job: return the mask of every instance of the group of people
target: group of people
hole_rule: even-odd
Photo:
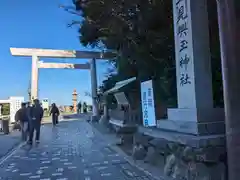
[[[28,143],[31,144],[33,143],[33,139],[34,133],[35,131],[36,133],[35,139],[36,143],[39,143],[40,137],[40,133],[41,123],[43,116],[44,113],[43,108],[42,108],[38,99],[36,99],[33,101],[33,105],[31,107],[30,103],[23,103],[21,104],[21,108],[17,111],[15,117],[15,121],[20,123],[21,130],[22,134],[22,140],[27,141],[28,139]]]
[[[81,111],[83,108],[83,113],[87,113],[87,105],[85,101],[82,106],[81,102],[79,102],[78,104],[77,111],[79,115],[82,111]]]
[[[44,111],[38,99],[36,99],[33,101],[33,105],[31,107],[30,103],[23,103],[21,104],[21,108],[16,112],[15,119],[16,122],[19,122],[22,135],[22,139],[23,141],[27,141],[30,145],[33,143],[34,132],[36,132],[35,138],[35,142],[38,143],[39,143],[40,138],[40,134],[41,124],[44,114]],[[51,117],[52,115],[52,123],[55,127],[56,124],[58,124],[58,118],[60,114],[59,110],[55,103],[53,103],[50,112]]]

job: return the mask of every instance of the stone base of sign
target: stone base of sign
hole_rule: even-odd
[[[158,120],[157,123],[157,128],[165,130],[174,131],[182,133],[184,133],[196,135],[205,135],[224,134],[225,132],[225,122],[223,121],[216,122],[202,123],[186,121],[181,121],[163,120]]]
[[[183,133],[188,133],[196,135],[207,135],[220,134],[224,134],[225,132],[225,126],[224,117],[225,117],[224,113],[224,109],[220,108],[213,108],[211,109],[168,109],[168,120],[166,120],[158,121],[157,127],[163,129],[180,132]]]
[[[176,121],[186,121],[203,123],[204,122],[209,122],[224,121],[225,119],[224,109],[223,108],[201,109],[192,109],[174,108],[170,108],[167,110],[168,118],[169,120]]]
[[[167,131],[160,130],[155,128],[151,128],[139,127],[139,131],[135,134],[134,138],[133,151],[133,158],[138,159],[142,159],[149,163],[156,166],[160,168],[160,170],[164,169],[164,173],[165,175],[174,179],[199,180],[209,179],[214,180],[226,180],[226,159],[225,136],[223,135],[201,136],[197,136]]]
[[[210,146],[225,146],[226,142],[225,141],[225,134],[213,135],[198,136],[184,133],[178,133],[180,132],[162,130],[157,128],[146,128],[141,126],[139,127],[138,128],[138,132],[141,134],[149,136],[149,138],[138,138],[141,139],[141,143],[148,143],[146,142],[150,140],[148,139],[154,139],[152,138],[162,139],[171,142],[173,142],[189,146],[197,148],[205,147]]]

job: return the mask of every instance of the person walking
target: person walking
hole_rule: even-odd
[[[27,112],[26,103],[22,103],[21,106],[21,108],[16,112],[15,116],[15,120],[16,122],[20,122],[21,134],[22,139],[23,141],[27,141],[27,137],[28,135],[27,130],[28,132],[28,127],[29,121]]]
[[[31,118],[31,103],[29,102],[27,102],[26,106],[28,107],[26,107],[27,109],[28,124],[28,131],[27,132],[29,137],[30,135],[30,133],[31,121],[32,123]]]
[[[82,113],[81,112],[82,105],[80,101],[78,104],[78,114]]]
[[[50,117],[52,114],[52,123],[55,127],[56,124],[58,124],[58,117],[60,114],[59,110],[56,105],[57,104],[53,103],[52,106],[50,113]]]
[[[33,141],[34,132],[36,131],[36,134],[35,139],[36,143],[39,143],[40,137],[41,122],[43,117],[43,108],[41,107],[38,99],[35,99],[34,102],[33,106],[31,107],[30,114],[31,121],[30,130],[29,144],[32,145]]]
[[[87,113],[87,105],[85,101],[83,104],[83,113]]]

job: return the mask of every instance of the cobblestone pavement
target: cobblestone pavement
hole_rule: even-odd
[[[83,121],[74,121],[70,122],[63,122],[54,128],[50,125],[45,125],[42,127],[41,138],[41,144],[32,146],[26,145],[14,151],[12,155],[0,164],[0,180],[25,180],[29,179],[54,180],[126,180],[130,179],[141,180],[147,180],[151,179],[146,174],[130,164],[122,157],[108,146],[101,135],[97,132],[87,123]]]
[[[7,135],[0,134],[0,159],[4,156],[10,151],[14,148],[21,143],[21,135],[19,131],[14,131],[9,134]]]

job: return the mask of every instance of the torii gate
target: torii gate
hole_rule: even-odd
[[[99,117],[99,113],[97,105],[97,82],[96,63],[96,59],[110,59],[116,56],[115,54],[108,52],[104,53],[98,52],[85,51],[65,50],[42,49],[18,48],[10,48],[10,51],[13,56],[15,56],[32,57],[32,63],[31,86],[31,98],[32,100],[38,98],[38,72],[39,68],[51,68],[74,69],[81,69],[90,70],[91,76],[92,98],[93,114],[92,119],[94,120]],[[85,64],[79,64],[59,63],[45,63],[41,61],[38,60],[41,58],[67,58],[90,59],[90,62]]]

